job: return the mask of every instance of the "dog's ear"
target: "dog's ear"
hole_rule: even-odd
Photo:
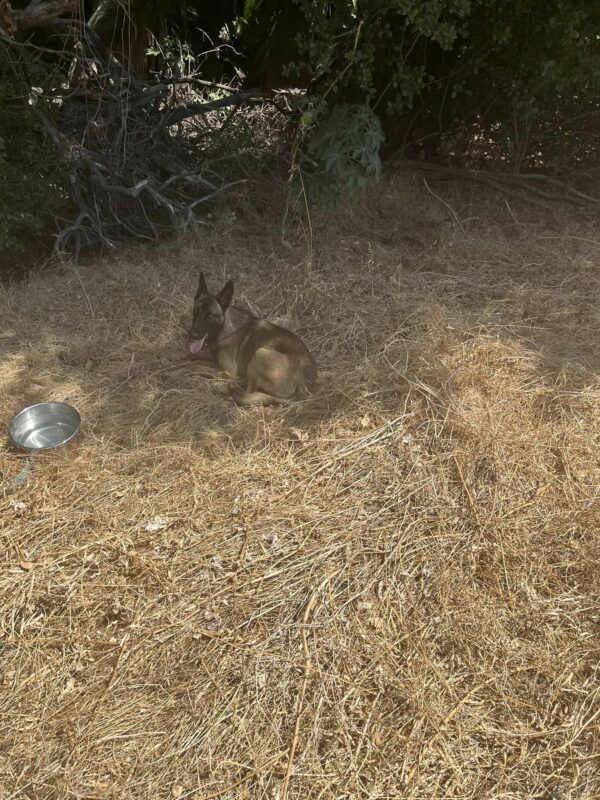
[[[229,280],[224,286],[217,297],[217,299],[223,310],[226,310],[230,305],[233,297],[234,287],[233,281]]]
[[[209,294],[208,289],[204,277],[203,272],[201,272],[199,278],[199,282],[196,297],[204,296]]]

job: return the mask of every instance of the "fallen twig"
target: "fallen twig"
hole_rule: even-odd
[[[305,695],[311,668],[311,659],[306,632],[306,627],[316,601],[316,593],[313,591],[307,603],[303,614],[301,632],[303,650],[305,659],[303,670],[303,677],[295,708],[295,721],[292,739],[289,749],[287,765],[281,792],[281,800],[286,800],[288,792],[294,758],[297,747],[299,736],[301,718]]]

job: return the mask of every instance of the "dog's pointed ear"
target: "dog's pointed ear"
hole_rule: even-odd
[[[201,272],[199,278],[199,282],[197,291],[196,298],[209,294],[208,289],[204,277],[203,272]]]
[[[224,311],[231,305],[234,291],[234,284],[230,279],[224,286],[217,297],[217,299]]]

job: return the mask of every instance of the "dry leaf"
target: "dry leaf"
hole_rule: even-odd
[[[290,434],[299,441],[304,441],[308,439],[308,433],[296,427],[290,427]]]
[[[222,637],[226,634],[226,631],[213,630],[205,629],[199,629],[198,631],[192,634],[192,639],[196,641],[205,638],[214,639],[218,639]]]
[[[62,695],[64,695],[70,693],[74,691],[76,686],[75,681],[73,677],[70,677],[66,682],[64,687],[62,691]]]
[[[267,683],[267,677],[265,673],[258,673],[257,676],[256,680],[257,688],[260,689],[264,689]]]
[[[153,518],[144,526],[144,530],[148,532],[155,532],[163,530],[169,525],[169,521],[166,517],[158,515]]]
[[[30,571],[33,567],[34,566],[34,562],[29,561],[25,560],[21,560],[20,562],[20,566],[22,570],[26,571]]]
[[[179,800],[183,796],[184,790],[183,786],[179,784],[174,784],[171,788],[171,795],[175,800]]]
[[[379,729],[375,729],[372,735],[371,739],[374,746],[379,747],[383,744],[385,740],[384,737]]]

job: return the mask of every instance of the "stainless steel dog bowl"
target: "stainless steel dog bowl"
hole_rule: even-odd
[[[68,442],[76,435],[80,427],[80,415],[74,407],[62,402],[43,402],[26,407],[15,416],[9,424],[8,432],[11,442],[18,447],[26,450],[37,451],[53,448]]]

